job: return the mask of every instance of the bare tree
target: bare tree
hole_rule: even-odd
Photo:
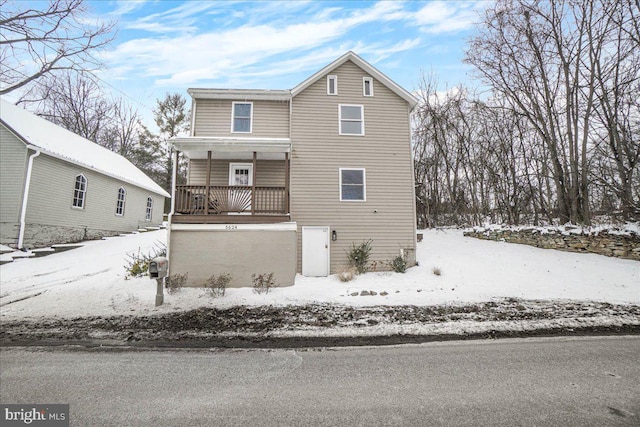
[[[51,0],[47,3],[0,0],[0,94],[5,94],[26,86],[43,77],[60,70],[89,71],[100,66],[100,62],[94,54],[112,40],[113,23],[96,22],[91,24],[86,22],[87,12],[83,0]],[[43,8],[31,8],[39,5]]]
[[[558,214],[561,222],[589,223],[591,219],[591,192],[594,179],[601,179],[593,174],[593,153],[597,146],[599,129],[604,129],[609,150],[618,175],[615,191],[621,199],[628,217],[635,204],[629,184],[638,159],[637,142],[627,124],[634,114],[628,101],[638,99],[637,83],[639,78],[638,5],[629,0],[622,1],[604,0],[553,2],[536,2],[524,0],[503,0],[488,8],[478,34],[473,37],[467,51],[466,60],[475,66],[484,80],[508,102],[508,108],[527,120],[544,146],[553,180]]]
[[[115,111],[115,105],[92,79],[66,71],[58,75],[47,76],[31,93],[32,99],[23,98],[21,102],[27,104],[35,105],[37,114],[83,137],[112,149],[105,141],[105,132],[110,125]]]

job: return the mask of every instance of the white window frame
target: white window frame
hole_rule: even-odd
[[[340,201],[349,202],[366,202],[366,168],[344,167],[346,168],[339,168],[339,187]],[[363,185],[362,183],[363,191],[363,199],[344,199],[342,190],[343,190],[342,176],[342,172],[346,170],[351,171],[362,171],[362,175]]]
[[[354,104],[338,104],[339,126],[339,135],[352,136],[365,136],[364,105]],[[352,133],[344,133],[342,129],[342,125],[343,121],[342,116],[342,107],[359,107],[361,112],[361,119],[359,120],[348,119],[344,119],[345,121],[354,122],[361,122],[361,129],[362,133],[358,134]]]
[[[251,187],[253,182],[253,163],[229,163],[229,186],[239,186],[233,182],[235,174],[234,173],[236,168],[244,169],[248,169],[249,172],[248,177],[249,183],[245,186]]]
[[[371,77],[363,77],[363,96],[368,97],[372,97],[374,96],[373,87],[373,78]],[[370,92],[368,95],[366,91],[367,83],[368,82],[369,84],[369,88]]]
[[[336,75],[328,75],[327,78],[327,95],[331,95],[333,96],[338,95],[338,76]],[[334,83],[334,91],[333,94],[330,90],[330,82],[333,81]]]
[[[82,173],[75,176],[74,183],[74,189],[72,203],[72,208],[77,209],[84,209],[87,190],[88,184],[88,180],[85,175]],[[81,178],[84,188],[79,188],[81,189],[76,188],[79,178]],[[76,204],[76,201],[79,201],[79,204]]]
[[[126,199],[126,193],[127,193],[125,188],[121,186],[121,187],[118,188],[116,206],[116,216],[120,216],[120,217],[124,216]],[[122,195],[122,200],[121,197],[121,193]]]
[[[152,221],[153,209],[153,199],[151,196],[147,196],[147,201],[145,213],[145,220],[148,221]]]
[[[253,102],[245,101],[232,102],[231,121],[231,133],[244,133],[242,134],[252,133],[253,119],[253,113],[254,109]],[[248,104],[251,106],[251,110],[249,118],[249,132],[243,131],[236,131],[234,126],[235,124],[235,106],[238,104]],[[238,118],[246,119],[246,117],[240,117]]]

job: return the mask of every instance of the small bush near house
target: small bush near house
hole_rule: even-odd
[[[173,274],[165,279],[165,286],[169,294],[174,294],[178,292],[182,289],[186,283],[188,276],[188,272],[183,274]]]
[[[271,288],[275,287],[274,276],[274,272],[267,274],[266,273],[260,274],[252,274],[251,278],[253,283],[253,292],[258,294],[267,293],[271,290]]]
[[[353,267],[343,267],[338,270],[337,276],[341,282],[347,282],[352,281],[356,274],[357,274],[357,270]]]
[[[358,245],[352,242],[352,247],[348,254],[348,261],[350,266],[355,267],[358,274],[362,274],[367,272],[369,268],[368,264],[370,255],[372,248],[371,246],[372,240],[369,240]]]
[[[438,267],[433,267],[432,269],[432,273],[437,276],[440,276],[442,273],[441,269]]]
[[[401,255],[397,255],[393,260],[389,262],[389,265],[394,272],[401,273],[405,273],[407,268],[407,264],[406,259]]]
[[[132,277],[140,277],[146,275],[148,271],[149,262],[154,258],[161,256],[166,256],[166,245],[160,242],[156,242],[151,250],[147,254],[143,253],[139,247],[137,253],[129,253],[126,255],[124,269],[125,267],[125,279],[128,279]]]
[[[219,275],[213,275],[207,279],[204,285],[205,289],[205,293],[212,298],[222,297],[225,295],[227,286],[231,280],[232,276],[228,273],[224,273]]]

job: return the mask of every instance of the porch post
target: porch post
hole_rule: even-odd
[[[205,202],[205,212],[204,210],[205,215],[208,215],[209,211],[210,186],[211,170],[211,151],[207,151],[207,174],[206,179]]]
[[[253,155],[253,168],[252,181],[251,202],[251,215],[255,215],[255,203],[256,199],[255,195],[256,189],[256,176],[257,172],[256,168],[257,158],[257,154],[254,150]]]
[[[285,207],[285,214],[289,214],[290,213],[289,200],[289,188],[290,176],[290,172],[289,167],[290,169],[289,153],[285,153]]]

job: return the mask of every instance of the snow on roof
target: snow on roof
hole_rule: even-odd
[[[22,139],[26,143],[44,153],[93,170],[163,196],[170,197],[168,193],[127,159],[120,155],[21,108],[3,99],[0,99],[0,120]]]

